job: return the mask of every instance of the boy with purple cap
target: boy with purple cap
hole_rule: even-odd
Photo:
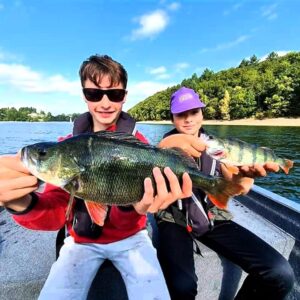
[[[229,211],[217,209],[207,198],[204,192],[194,188],[192,197],[178,201],[156,215],[157,224],[159,231],[157,245],[158,255],[166,280],[172,300],[183,299],[187,300],[195,299],[197,292],[197,278],[194,263],[194,240],[198,240],[219,254],[241,267],[248,275],[234,299],[284,299],[293,286],[294,278],[293,270],[285,258],[269,245],[251,232],[233,221]],[[202,127],[203,116],[202,111],[205,105],[193,89],[182,87],[172,94],[170,104],[171,118],[175,128],[166,134],[160,146],[170,138],[175,138],[177,133],[181,133],[199,138],[205,139],[206,133]],[[203,152],[196,161],[203,173],[213,175],[222,174],[226,179],[231,180],[235,177],[224,165],[217,162]],[[277,171],[279,167],[271,163],[263,166],[241,167],[238,176],[265,176],[267,171]],[[194,157],[197,151],[192,149],[191,153]],[[245,191],[249,190],[251,185],[245,186]]]
[[[186,88],[187,87],[183,87],[178,90],[172,94],[171,99],[171,112],[172,114],[176,114],[193,109],[202,108],[206,107],[205,106],[205,105],[200,99],[198,94],[192,89]]]

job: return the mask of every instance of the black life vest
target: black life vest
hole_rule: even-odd
[[[213,228],[213,220],[209,212],[210,207],[211,208],[212,204],[207,198],[205,193],[200,189],[193,188],[193,193],[192,197],[183,200],[181,209],[176,201],[165,210],[158,213],[156,217],[158,223],[161,221],[169,221],[174,222],[179,225],[186,227],[189,233],[190,233],[197,238]],[[220,163],[213,159],[204,152],[202,152],[200,159],[196,160],[200,170],[206,175],[220,175]],[[164,134],[164,137],[179,133],[176,128]],[[202,127],[199,131],[199,138],[201,134],[206,134]]]
[[[88,237],[92,239],[97,239],[101,235],[102,231],[102,227],[97,225],[93,223],[90,217],[83,200],[76,198],[74,209],[73,230],[80,236]],[[73,131],[73,135],[91,132],[93,131],[93,122],[91,114],[88,112],[86,112],[77,117],[74,121]],[[118,120],[116,124],[116,131],[130,134],[135,135],[136,131],[136,122],[131,116],[124,112],[121,112]],[[59,232],[57,236],[56,243],[56,256],[58,257],[60,248],[63,244],[63,240],[67,234],[65,226]],[[123,211],[124,210],[132,209],[129,207],[122,207]],[[109,210],[107,213],[107,218],[109,215]]]

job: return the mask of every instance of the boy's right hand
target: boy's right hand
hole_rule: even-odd
[[[21,161],[19,153],[15,155],[4,155],[0,156],[0,206],[4,206],[12,209],[16,211],[23,211],[29,206],[31,202],[31,198],[30,193],[37,189],[38,185],[38,181],[36,177],[30,174],[28,170],[24,166]]]
[[[160,148],[179,148],[181,149],[189,155],[197,158],[201,156],[201,154],[206,148],[206,146],[204,142],[200,139],[191,135],[183,134],[175,134],[167,137],[161,140],[157,146]]]

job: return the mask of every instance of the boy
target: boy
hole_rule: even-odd
[[[21,163],[18,155],[11,157],[0,157],[0,201],[13,216],[15,221],[26,228],[38,230],[58,230],[66,225],[69,235],[65,240],[60,252],[58,259],[53,266],[38,299],[85,299],[91,284],[100,266],[105,259],[110,259],[120,272],[125,283],[129,299],[169,299],[169,294],[151,241],[146,231],[146,211],[156,211],[161,208],[165,208],[170,203],[180,197],[191,195],[191,182],[187,173],[183,177],[183,185],[181,189],[177,178],[168,167],[164,171],[171,187],[169,192],[166,187],[166,183],[161,172],[158,168],[154,168],[153,173],[157,190],[157,195],[153,195],[154,191],[150,178],[145,179],[144,185],[145,193],[141,201],[132,206],[125,207],[111,206],[106,216],[103,226],[99,226],[93,223],[82,199],[76,199],[69,220],[65,217],[70,194],[57,187],[47,184],[44,193],[33,192],[37,187],[37,179],[28,172]],[[145,138],[135,130],[135,121],[122,111],[122,107],[126,99],[127,73],[123,66],[106,55],[102,56],[95,55],[83,62],[79,71],[84,99],[87,105],[89,112],[81,116],[74,124],[74,134],[104,130],[128,132],[134,134],[139,140],[146,142]]]
[[[235,299],[284,299],[293,286],[294,278],[293,270],[284,257],[268,244],[252,233],[232,220],[229,212],[222,211],[212,230],[200,234],[201,228],[192,231],[192,236],[179,222],[181,213],[183,219],[187,214],[191,217],[181,223],[185,225],[189,223],[194,225],[199,223],[201,213],[193,199],[189,198],[183,201],[183,208],[181,212],[174,203],[166,211],[158,214],[157,218],[159,230],[158,255],[167,283],[172,300],[181,299],[194,300],[197,294],[197,279],[194,264],[193,238],[198,240],[210,248],[238,265],[249,274],[245,280]],[[170,108],[172,121],[175,128],[166,134],[159,146],[164,146],[168,138],[174,140],[179,133],[204,139],[206,134],[202,127],[203,116],[202,111],[205,105],[194,90],[182,87],[171,96]],[[225,166],[217,164],[205,152],[201,154],[201,159],[197,161],[202,172],[212,175],[222,173],[229,181],[232,176]],[[278,164],[269,163],[264,166],[242,167],[239,177],[244,171],[248,177],[265,176],[266,171],[278,171]],[[205,194],[200,189],[193,189],[193,197],[197,197],[200,204],[212,211],[217,212],[216,208],[205,200]],[[245,185],[246,193],[251,186]],[[176,249],[176,251],[169,251],[169,249]]]

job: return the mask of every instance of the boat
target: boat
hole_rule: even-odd
[[[55,259],[55,243],[57,232],[31,231],[16,225],[4,209],[0,214],[0,299],[27,300],[37,299],[40,290],[49,272],[51,266]],[[236,197],[230,201],[229,210],[234,214],[234,221],[246,227],[269,243],[288,259],[294,270],[296,281],[293,289],[287,299],[291,300],[300,299],[300,205],[258,186],[254,185],[248,195]],[[203,256],[195,255],[195,264],[198,275],[198,291],[197,300],[210,299],[214,300],[233,299],[246,275],[240,268],[211,250],[200,244],[201,251]],[[93,282],[87,300],[123,300],[127,299],[126,289],[119,273],[110,262],[105,262],[99,270]],[[149,227],[150,235],[153,228]]]

